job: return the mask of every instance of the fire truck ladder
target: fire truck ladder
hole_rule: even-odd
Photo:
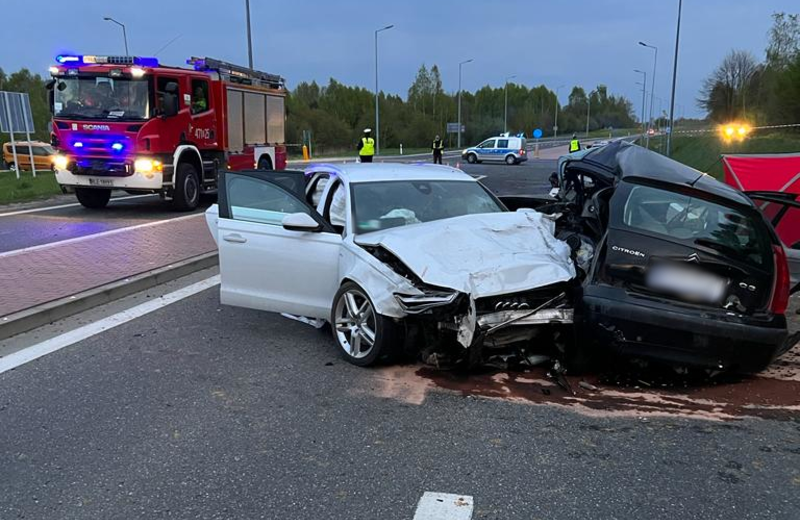
[[[205,57],[193,57],[187,60],[187,64],[192,65],[197,71],[214,71],[220,74],[221,79],[235,83],[259,85],[275,89],[281,89],[285,87],[285,79],[278,75],[266,73],[213,58]]]

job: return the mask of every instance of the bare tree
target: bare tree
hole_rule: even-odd
[[[739,50],[731,50],[714,72],[704,81],[697,105],[706,110],[714,120],[727,120],[738,117],[743,116],[746,111],[746,100],[749,91],[752,95],[761,66],[756,59],[749,51]]]

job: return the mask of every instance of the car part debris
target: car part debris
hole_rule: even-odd
[[[583,380],[579,382],[579,386],[584,389],[590,391],[595,392],[599,390],[599,388],[598,387],[587,382]]]

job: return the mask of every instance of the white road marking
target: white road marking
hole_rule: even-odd
[[[81,203],[68,203],[59,205],[34,208],[9,212],[5,213],[0,213],[0,217],[6,217],[54,210],[72,207],[81,206]],[[148,197],[153,197],[157,195],[153,194],[145,194],[143,195],[134,195],[111,198],[111,201],[127,200]]]
[[[0,253],[0,258],[6,257],[43,249],[46,249],[71,243],[79,242],[100,237],[112,235],[132,230],[156,226],[179,221],[200,217],[204,217],[204,212],[165,220],[155,221],[106,231],[82,236],[45,244],[23,248],[2,253]]]
[[[473,514],[474,502],[472,496],[430,492],[425,492],[419,502],[413,520],[471,520]]]
[[[215,286],[220,283],[220,276],[216,275],[206,279],[121,312],[78,328],[11,354],[0,359],[0,374],[39,358],[121,325]]]

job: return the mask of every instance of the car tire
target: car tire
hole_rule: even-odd
[[[110,199],[111,193],[111,189],[104,189],[84,188],[76,187],[75,190],[76,197],[81,205],[89,209],[102,209],[106,207]]]
[[[472,153],[471,153],[467,155],[467,162],[471,164],[475,164],[478,163],[477,157],[476,154]]]
[[[363,367],[393,361],[400,355],[403,342],[402,328],[391,319],[377,313],[371,300],[364,289],[352,282],[345,282],[337,292],[333,300],[330,322],[334,339],[338,349],[345,359],[352,364]]]
[[[513,165],[517,164],[517,162],[516,158],[512,155],[508,155],[505,159],[506,164],[509,165]]]
[[[262,155],[259,159],[257,165],[257,169],[262,170],[273,170],[272,162],[270,157],[266,155]]]
[[[179,164],[176,175],[173,199],[174,208],[179,211],[192,211],[198,207],[200,196],[200,188],[199,177],[195,167],[191,163],[186,162]]]
[[[9,162],[8,165],[8,170],[12,171],[16,171],[16,166],[14,162]]]

